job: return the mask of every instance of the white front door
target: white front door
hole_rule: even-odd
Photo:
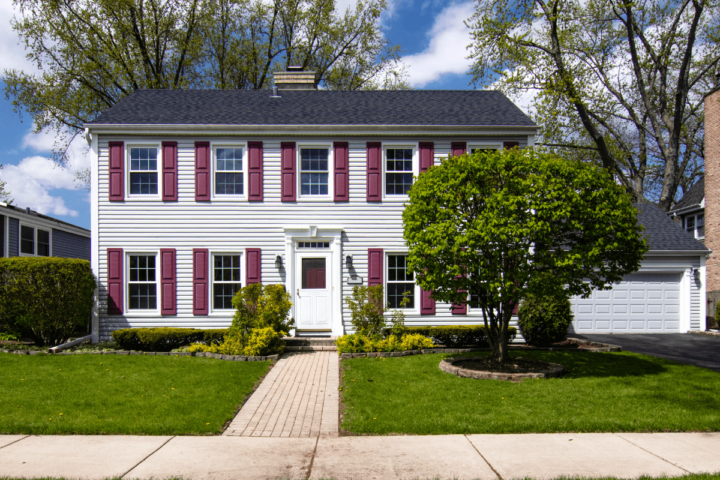
[[[331,265],[332,256],[330,252],[298,252],[296,256],[295,275],[296,328],[300,330],[317,331],[331,331],[332,304]]]

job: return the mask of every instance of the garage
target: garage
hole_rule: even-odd
[[[574,317],[575,332],[582,333],[676,333],[680,331],[680,302],[682,274],[645,274],[639,273],[626,276],[621,283],[615,285],[612,290],[594,291],[588,299],[576,298],[572,300]]]
[[[688,330],[705,330],[705,261],[709,250],[653,204],[636,204],[639,222],[644,228],[643,234],[648,242],[649,247],[638,272],[626,276],[610,290],[594,291],[589,298],[571,298],[574,320],[571,329],[575,333],[684,333]]]

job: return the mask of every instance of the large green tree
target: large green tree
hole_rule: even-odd
[[[607,289],[625,275],[637,270],[647,249],[630,197],[605,169],[587,162],[563,160],[552,154],[528,149],[498,152],[481,152],[449,158],[419,176],[409,193],[409,203],[403,214],[404,234],[409,250],[409,263],[422,289],[433,291],[432,298],[443,302],[459,304],[468,302],[481,309],[495,361],[508,361],[508,327],[514,307],[527,295],[589,295],[593,288]],[[540,278],[554,281],[533,281]]]
[[[474,83],[485,86],[493,83],[512,96],[535,92],[534,117],[542,128],[541,142],[555,149],[558,154],[602,163],[637,201],[653,200],[666,210],[671,207],[678,193],[691,185],[703,171],[703,98],[719,88],[715,83],[715,72],[720,61],[720,0],[477,0],[476,13],[469,21],[473,36],[472,50]]]
[[[398,47],[389,45],[380,32],[379,16],[386,7],[386,0],[359,0],[354,8],[340,13],[332,0],[13,0],[21,13],[13,22],[13,28],[27,48],[28,57],[37,68],[37,72],[6,70],[3,75],[6,96],[12,100],[17,110],[25,110],[32,118],[37,131],[49,129],[58,132],[60,140],[56,146],[56,159],[63,163],[69,140],[82,131],[83,125],[137,89],[182,89],[187,88],[262,89],[272,85],[272,72],[297,64],[316,71],[316,84],[334,89],[407,88],[400,63]]]

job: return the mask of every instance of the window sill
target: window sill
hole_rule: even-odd
[[[329,195],[317,196],[306,195],[297,197],[297,202],[334,202],[334,197]]]

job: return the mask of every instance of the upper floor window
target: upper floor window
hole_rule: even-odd
[[[130,147],[130,194],[135,195],[158,195],[158,160],[157,162],[158,151],[157,147]]]
[[[300,194],[310,196],[325,196],[329,194],[329,151],[325,148],[302,148],[300,151]]]
[[[138,255],[129,255],[128,298],[128,304],[129,310],[157,310],[157,290],[156,257],[154,254],[140,254]]]
[[[403,148],[388,148],[386,151],[385,191],[386,195],[407,195],[412,185],[413,177],[413,149]]]
[[[216,149],[215,170],[215,195],[242,195],[244,192],[243,167],[243,148],[231,148],[224,147]]]
[[[233,309],[232,300],[235,295],[242,287],[241,280],[241,270],[240,255],[214,255],[213,266],[214,273],[213,278],[213,310],[229,310]]]
[[[397,308],[414,309],[414,304],[415,290],[414,275],[407,265],[407,255],[403,254],[388,254],[386,287],[387,295],[387,302],[390,308],[397,309]],[[402,303],[405,297],[410,302],[403,306]]]
[[[699,214],[686,216],[684,220],[684,228],[696,238],[701,239],[705,237],[704,230],[704,212]]]
[[[20,253],[26,255],[50,256],[50,232],[47,230],[37,229],[33,227],[22,225],[20,231]]]

